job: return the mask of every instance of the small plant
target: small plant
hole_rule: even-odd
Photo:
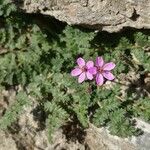
[[[127,32],[111,34],[104,32],[98,33],[69,26],[66,26],[56,31],[51,29],[50,27],[44,28],[37,23],[33,16],[27,15],[19,15],[19,11],[15,13],[17,14],[9,13],[10,17],[4,17],[4,25],[0,29],[0,89],[6,89],[6,87],[20,85],[23,90],[21,94],[18,93],[16,100],[12,106],[8,109],[0,120],[0,127],[3,129],[7,129],[19,116],[24,110],[24,106],[26,106],[30,100],[35,99],[47,116],[45,121],[46,129],[48,129],[48,136],[50,140],[52,133],[70,120],[77,121],[83,129],[87,128],[90,122],[99,127],[104,126],[108,127],[111,133],[119,136],[126,137],[136,134],[136,129],[133,124],[133,117],[140,117],[149,122],[150,121],[149,112],[150,105],[149,100],[149,96],[147,92],[148,86],[145,82],[145,77],[149,72],[150,57],[147,50],[150,44],[150,33],[145,34],[144,32]],[[133,72],[139,75],[139,79],[134,78],[134,81],[129,74]],[[73,76],[78,77],[78,82],[83,84],[78,84]],[[122,86],[126,86],[126,90],[122,91]],[[97,86],[91,80],[95,79]],[[140,96],[137,90],[141,88]],[[77,59],[77,66],[74,68],[76,64],[75,59]],[[96,60],[95,65],[91,60]],[[121,82],[128,82],[127,85]],[[114,81],[109,83],[107,80]],[[88,80],[90,80],[89,82],[82,82]],[[1,15],[5,16],[3,12]],[[12,10],[10,6],[9,10]],[[111,72],[113,69],[113,75]],[[85,60],[90,60],[86,62]]]
[[[74,76],[79,76],[78,81],[80,83],[81,83],[85,80],[87,79],[92,80],[94,78],[93,75],[96,74],[96,67],[94,67],[94,62],[92,61],[88,61],[86,64],[84,60],[85,59],[79,58],[77,60],[77,64],[80,66],[76,67],[73,71],[72,69],[71,75]]]
[[[77,64],[80,66],[76,67],[73,71],[72,69],[71,75],[74,76],[79,76],[78,81],[80,83],[84,82],[83,81],[88,79],[91,80],[95,77],[93,76],[96,75],[96,81],[97,85],[103,85],[104,81],[104,78],[108,80],[113,80],[115,78],[113,74],[110,71],[115,68],[115,64],[111,62],[109,63],[104,64],[104,61],[102,57],[97,57],[96,60],[96,67],[94,66],[94,62],[92,61],[87,61],[89,62],[85,63],[84,59],[80,58],[77,59]]]
[[[104,63],[104,61],[102,57],[97,57],[96,62],[97,71],[96,80],[97,85],[102,85],[104,82],[104,78],[108,80],[114,80],[115,77],[114,76],[110,71],[115,68],[115,64],[112,62],[108,63]]]
[[[11,14],[11,13],[16,11],[16,7],[12,2],[11,0],[0,0],[0,16],[7,17]]]

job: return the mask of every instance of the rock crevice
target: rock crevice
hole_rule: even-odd
[[[99,30],[111,32],[116,32],[124,28],[125,27],[131,27],[139,29],[143,28],[146,29],[150,29],[150,1],[148,0],[23,0],[22,6],[18,6],[24,10],[28,13],[39,13],[51,16],[61,21],[66,22],[71,25],[80,25]]]

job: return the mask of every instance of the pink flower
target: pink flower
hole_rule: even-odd
[[[78,82],[81,83],[85,80],[90,79],[88,80],[92,80],[94,78],[93,75],[96,74],[96,67],[94,67],[94,63],[93,61],[89,61],[86,63],[84,59],[80,57],[80,58],[77,59],[77,62],[78,66],[74,69],[71,71],[71,75],[75,77],[75,76],[79,76],[78,78]]]
[[[113,80],[115,77],[114,76],[110,71],[115,68],[116,65],[112,62],[106,63],[104,63],[104,61],[102,57],[97,57],[96,62],[97,72],[96,77],[96,81],[97,85],[101,86],[104,82],[104,78],[108,80]]]

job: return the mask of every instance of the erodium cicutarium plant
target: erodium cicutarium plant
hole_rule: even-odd
[[[115,77],[114,76],[111,72],[111,69],[112,71],[115,67],[116,66],[113,62],[105,63],[102,57],[97,57],[96,60],[96,66],[97,70],[96,77],[96,81],[97,85],[101,85],[99,86],[103,85],[104,81],[107,80],[111,80],[109,81],[114,80]]]
[[[114,75],[110,72],[115,68],[116,65],[112,62],[105,63],[102,57],[97,57],[96,60],[95,66],[93,61],[89,61],[86,63],[84,59],[80,57],[80,58],[77,59],[77,62],[78,66],[77,66],[71,71],[71,75],[74,77],[78,76],[78,83],[81,83],[86,80],[91,80],[95,79],[96,80],[96,84],[100,86],[103,85],[105,80],[109,80],[111,81],[115,79]]]
[[[96,68],[95,66],[94,68],[94,63],[93,61],[89,61],[86,63],[84,59],[80,57],[80,58],[77,59],[77,62],[78,66],[74,67],[76,68],[72,70],[71,73],[72,76],[79,76],[78,78],[78,82],[81,83],[85,80],[91,80],[93,79],[95,74],[97,73]]]

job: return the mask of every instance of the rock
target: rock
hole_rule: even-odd
[[[137,127],[141,129],[143,130],[141,131],[145,132],[141,135],[137,137],[133,137],[129,140],[135,145],[136,145],[137,149],[140,150],[150,150],[150,124],[147,123],[141,120],[137,119],[135,119],[137,122]]]
[[[85,27],[91,28],[104,31],[112,32],[116,32],[124,28],[125,27],[131,27],[139,29],[143,28],[148,29],[150,29],[150,1],[148,0],[58,0],[22,0],[22,5],[18,4],[19,7],[24,10],[28,13],[39,13],[55,17],[58,20],[66,22],[71,25],[81,25]],[[15,0],[17,4],[17,2],[19,0]]]
[[[0,131],[0,140],[1,138],[0,143],[0,150],[9,150],[11,147],[11,150],[17,150],[16,144],[14,140],[12,139],[11,135],[7,135],[2,131]]]
[[[90,124],[90,128],[87,131],[87,135],[85,141],[86,141],[90,148],[90,150],[137,150],[135,145],[131,142],[127,140],[120,138],[116,136],[110,135],[107,129],[105,128],[96,128],[95,126],[91,125]]]
[[[96,128],[96,127],[92,125],[91,124],[89,129],[87,129],[87,135],[85,140],[86,142],[89,146],[91,150],[127,150],[150,150],[150,124],[147,123],[141,120],[135,118],[135,119],[137,122],[137,128],[142,129],[143,133],[142,135],[138,136],[133,136],[129,138],[121,138],[116,136],[110,135],[108,130],[105,128]]]
[[[36,101],[33,101],[31,106],[29,107],[24,108],[24,113],[22,113],[19,119],[18,124],[20,128],[20,130],[17,135],[15,135],[13,136],[15,140],[19,141],[19,145],[22,145],[18,148],[21,148],[39,150],[43,149],[44,150],[62,150],[60,149],[75,150],[79,149],[81,150],[85,150],[84,145],[83,145],[77,141],[75,142],[71,142],[73,141],[68,142],[65,135],[63,134],[63,130],[61,129],[59,129],[53,134],[52,143],[49,142],[47,134],[47,129],[43,128],[43,129],[39,126],[41,126],[42,119],[41,121],[42,117],[44,121],[44,115],[43,117],[42,113]]]
[[[58,131],[57,130],[53,136],[52,144],[48,144],[48,148],[47,146],[46,150],[86,150],[85,145],[80,143],[79,142],[79,141],[74,142],[72,141],[67,141],[66,136],[64,135],[62,130],[60,128]]]

